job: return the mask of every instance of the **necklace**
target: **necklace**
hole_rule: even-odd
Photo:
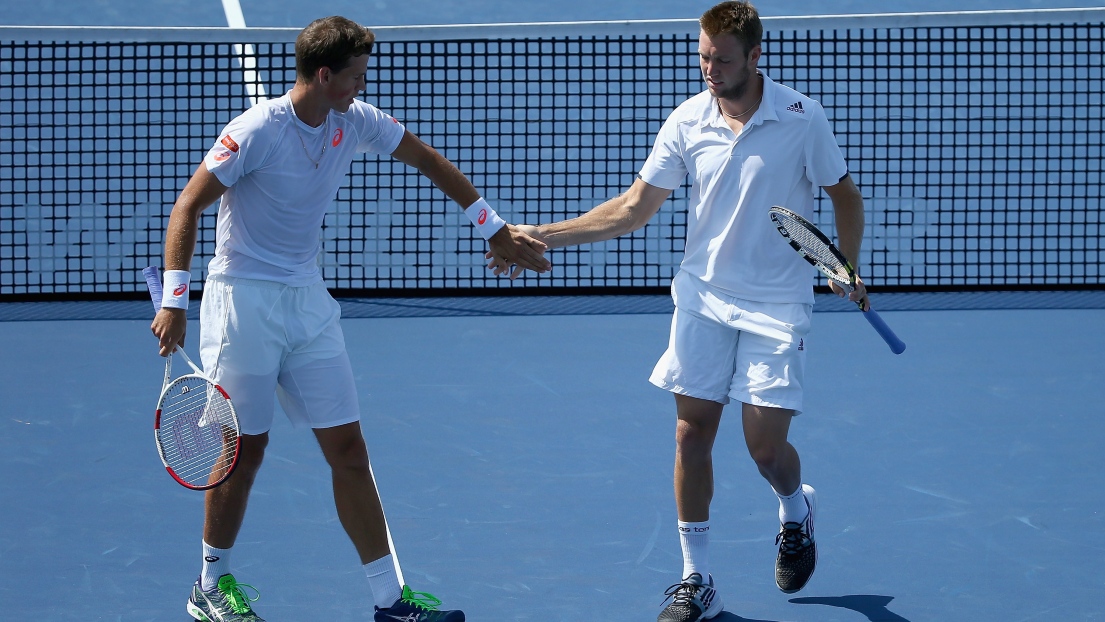
[[[318,169],[320,163],[327,149],[329,137],[328,130],[329,116],[328,114],[323,127],[323,134],[324,138],[322,150],[317,160],[312,157],[306,146],[301,130],[299,129],[297,120],[293,118],[293,125],[302,147],[309,160],[314,164],[314,168]],[[294,108],[293,113],[294,116]]]
[[[761,97],[757,100],[757,102],[742,112],[735,115],[727,113],[721,108],[720,100],[718,100],[718,106],[719,112],[725,116],[734,119],[738,119],[743,116],[747,114],[758,106],[762,101],[763,97],[763,93],[761,93]]]

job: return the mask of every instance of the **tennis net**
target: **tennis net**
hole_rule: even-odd
[[[866,202],[868,223],[860,270],[874,291],[1102,289],[1102,33],[1105,9],[1048,10],[785,18],[766,18],[762,67],[772,78],[822,101]],[[259,98],[279,96],[294,84],[294,29],[173,29],[0,27],[0,300],[143,298],[142,267],[159,264],[167,216],[177,195],[224,124]],[[379,28],[365,99],[403,121],[409,129],[456,162],[508,222],[540,223],[575,216],[629,187],[667,113],[703,88],[697,62],[696,20],[662,21]],[[370,157],[356,160],[325,221],[320,265],[328,288],[342,296],[664,292],[679,265],[686,224],[687,186],[677,191],[648,227],[613,241],[551,252],[554,273],[510,282],[485,270],[483,243],[457,207],[416,172],[395,161]],[[193,271],[200,282],[215,245],[214,209],[204,213]],[[817,224],[832,230],[832,207],[821,197]]]

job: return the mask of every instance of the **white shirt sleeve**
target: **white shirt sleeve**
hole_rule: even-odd
[[[350,111],[359,135],[357,151],[362,152],[368,152],[389,155],[397,148],[405,133],[405,127],[397,119],[369,104],[356,100]]]
[[[263,115],[251,110],[233,119],[223,130],[204,158],[205,165],[219,180],[224,186],[231,187],[245,175],[261,166],[272,147],[272,133],[261,131]]]
[[[811,110],[810,126],[806,136],[805,152],[806,162],[806,177],[816,187],[834,186],[848,174],[847,165],[822,106],[818,104],[810,106]]]
[[[670,190],[677,189],[683,182],[688,174],[688,170],[683,155],[683,142],[679,122],[675,120],[676,114],[674,111],[668,118],[658,133],[652,150],[638,174],[642,180],[653,186]]]

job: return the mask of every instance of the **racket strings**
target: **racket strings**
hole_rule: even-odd
[[[843,284],[849,284],[851,280],[848,269],[832,251],[829,245],[814,233],[800,223],[784,217],[783,224],[790,240],[799,245],[804,254],[823,272],[829,277]]]
[[[191,485],[200,486],[221,480],[233,464],[239,433],[232,407],[217,387],[202,378],[190,376],[178,379],[170,388],[162,405],[158,437],[166,463],[179,478]]]

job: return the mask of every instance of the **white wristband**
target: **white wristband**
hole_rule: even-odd
[[[506,224],[487,203],[483,198],[480,198],[466,209],[465,213],[485,240],[488,240]]]
[[[189,271],[177,270],[165,270],[164,275],[163,288],[161,306],[164,308],[170,308],[187,309],[189,301],[190,275]]]

